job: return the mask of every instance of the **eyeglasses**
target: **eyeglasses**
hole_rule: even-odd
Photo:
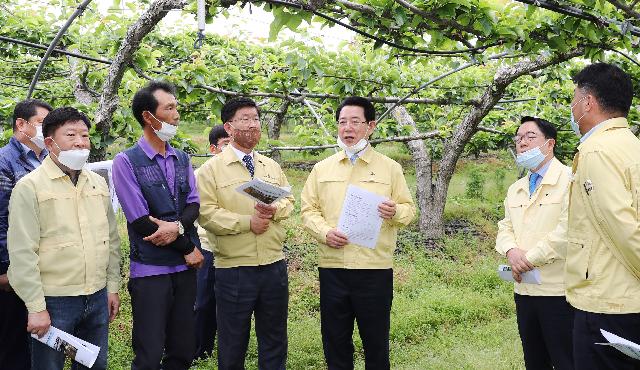
[[[259,117],[249,118],[248,118],[244,117],[246,118],[235,119],[230,122],[238,122],[244,125],[255,124],[259,126],[261,125],[261,121]]]
[[[352,120],[342,120],[338,121],[338,125],[341,127],[345,127],[349,125],[349,126],[356,127],[363,125],[368,125],[369,122],[367,121],[354,120],[356,119]]]
[[[523,135],[517,135],[512,138],[513,141],[517,144],[524,140],[530,141],[535,139],[539,136],[535,133],[530,131],[528,132],[527,132]]]

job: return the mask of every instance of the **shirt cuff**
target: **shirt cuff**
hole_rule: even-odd
[[[253,216],[249,215],[241,215],[240,218],[239,227],[240,225],[240,232],[247,232],[251,230],[250,223],[251,217]]]
[[[27,309],[29,313],[37,313],[46,310],[46,303],[44,297],[42,297],[42,298],[25,304]]]
[[[540,266],[545,264],[546,262],[543,255],[542,251],[538,248],[533,248],[525,253],[525,256],[530,263],[535,266]]]
[[[320,238],[319,238],[323,244],[327,244],[326,236],[329,231],[333,229],[333,228],[329,226],[324,226],[326,227],[321,228],[319,235]]]
[[[117,293],[119,292],[120,282],[114,281],[108,281],[107,284],[107,292],[110,293]]]

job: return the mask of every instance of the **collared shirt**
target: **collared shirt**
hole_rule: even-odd
[[[567,225],[570,176],[570,169],[554,157],[546,167],[540,187],[530,197],[528,176],[524,176],[509,187],[504,203],[504,219],[499,222],[495,248],[500,254],[505,255],[511,248],[520,248],[526,252],[526,258],[540,270],[542,285],[514,283],[515,292],[522,295],[541,296],[561,296],[565,294],[564,276],[565,258],[567,243]]]
[[[143,216],[149,215],[149,208],[136,177],[129,159],[125,153],[119,153],[114,159],[112,170],[114,185],[121,206],[128,222],[132,222]],[[140,147],[149,158],[155,160],[165,177],[171,194],[175,194],[175,163],[177,159],[176,150],[166,143],[164,156],[158,152],[142,137],[137,141]],[[130,266],[130,274],[131,278],[167,274],[188,270],[187,265],[171,266],[153,266],[131,261]],[[193,171],[190,166],[188,174],[188,181],[191,191],[186,200],[186,204],[200,202]]]
[[[415,206],[400,165],[396,162],[369,146],[363,150],[353,166],[347,157],[345,151],[341,151],[316,164],[308,177],[302,192],[301,216],[305,229],[320,242],[319,258],[319,266],[329,268],[364,269],[384,269],[391,268],[393,264],[393,252],[396,246],[398,228],[409,224],[415,216]],[[396,203],[396,214],[389,220],[384,220],[376,246],[372,249],[349,244],[339,249],[329,247],[326,243],[326,233],[337,226],[347,188],[351,184],[385,197]]]
[[[593,134],[600,128],[601,128],[606,121],[603,121],[590,129],[586,134],[581,137],[580,138],[580,142],[582,143],[584,142]]]
[[[546,164],[536,171],[533,171],[539,176],[536,180],[535,189],[538,189],[543,179],[551,164],[552,160],[551,160],[546,163]],[[530,172],[529,177],[531,174]]]
[[[21,179],[14,188],[10,203],[8,242],[11,263],[8,272],[12,287],[24,302],[30,314],[46,310],[45,296],[71,296],[90,295],[106,287],[109,293],[118,293],[120,281],[120,240],[106,182],[101,176],[90,171],[81,171],[75,187],[70,179],[48,156],[42,165]]]
[[[580,310],[597,313],[617,314],[640,313],[640,141],[630,130],[625,118],[620,117],[607,120],[587,140],[580,144],[573,161],[573,178],[570,191],[568,239],[566,266],[566,296],[569,303]]]
[[[30,148],[24,144],[20,143],[23,150],[23,152],[25,156],[31,165],[35,168],[37,168],[42,162],[46,156],[47,156],[48,152],[46,149],[42,149],[39,156]]]
[[[201,200],[199,223],[211,235],[210,240],[214,240],[215,268],[267,265],[283,259],[282,244],[286,237],[286,233],[281,221],[288,218],[293,209],[294,199],[291,195],[272,204],[277,208],[266,232],[256,235],[250,230],[250,219],[255,213],[255,201],[237,191],[237,187],[251,180],[251,176],[230,144],[220,154],[204,163],[198,170],[198,188],[200,192]],[[254,152],[255,177],[276,186],[283,187],[289,186],[286,176],[277,162],[263,155]]]

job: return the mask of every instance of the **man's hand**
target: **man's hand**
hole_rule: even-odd
[[[332,229],[327,232],[326,237],[326,242],[328,246],[338,249],[342,248],[349,243],[348,238],[345,234],[341,232],[336,229]]]
[[[9,282],[7,274],[3,274],[1,275],[0,276],[0,289],[1,291],[10,292],[13,290],[10,285]]]
[[[196,246],[192,252],[184,256],[186,263],[186,265],[190,268],[194,268],[198,269],[201,268],[204,262],[204,258],[202,254],[198,248]]]
[[[262,217],[260,212],[259,214],[259,212],[253,215],[250,220],[250,228],[253,233],[257,235],[259,235],[267,231],[270,222],[269,218]]]
[[[178,232],[179,230],[178,225],[174,222],[170,222],[157,219],[150,215],[149,218],[152,222],[156,223],[159,227],[153,234],[142,239],[149,242],[157,246],[165,246],[171,243],[176,240],[179,234]]]
[[[35,313],[28,313],[28,319],[27,330],[29,333],[36,334],[38,338],[42,338],[47,332],[51,326],[51,322],[49,314],[47,310],[46,310]]]
[[[274,215],[277,210],[276,206],[257,203],[255,207],[255,209],[258,213],[258,217],[269,219],[273,219]]]
[[[516,282],[521,283],[522,279],[521,275],[517,273],[515,273],[512,269],[511,273],[512,271],[512,276]]]
[[[519,248],[513,248],[508,251],[506,255],[509,263],[513,272],[514,272],[518,275],[531,270],[535,267],[527,260],[525,251]]]
[[[118,293],[108,293],[108,304],[109,318],[109,322],[112,322],[115,318],[118,313],[119,313],[120,305],[120,299]]]
[[[381,218],[386,219],[391,219],[396,213],[396,203],[391,200],[385,200],[385,201],[381,203],[378,207],[378,211]]]

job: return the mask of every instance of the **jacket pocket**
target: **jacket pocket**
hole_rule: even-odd
[[[590,276],[590,264],[592,244],[588,241],[570,238],[568,241],[567,252],[566,271],[568,279],[574,280],[592,280],[592,276]]]
[[[39,260],[38,264],[43,284],[51,286],[70,286],[82,284],[85,280],[85,267],[84,252],[81,245],[74,242],[64,243],[54,245],[41,245],[38,252]]]

